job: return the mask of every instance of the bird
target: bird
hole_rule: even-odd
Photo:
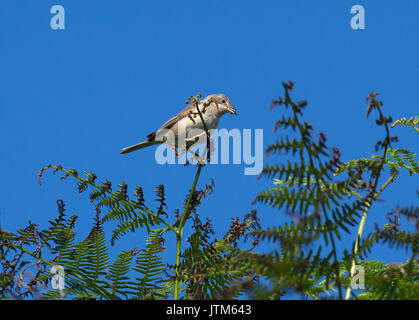
[[[157,130],[147,135],[145,141],[122,149],[121,154],[125,154],[148,147],[153,145],[165,143],[172,145],[180,146],[187,149],[196,143],[202,135],[206,135],[205,126],[210,132],[217,127],[221,116],[227,113],[237,114],[236,110],[232,105],[228,97],[224,94],[211,94],[198,102],[198,107],[206,125],[204,125],[198,112],[196,103],[192,102],[177,115],[166,122]],[[173,138],[179,141],[178,137],[185,137],[185,142],[180,141],[174,142]]]

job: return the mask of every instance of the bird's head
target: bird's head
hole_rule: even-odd
[[[214,95],[210,95],[204,100],[208,101],[212,99],[215,104],[217,105],[220,112],[226,113],[228,112],[235,115],[237,114],[236,110],[232,105],[230,101],[226,95],[222,94],[212,94]]]

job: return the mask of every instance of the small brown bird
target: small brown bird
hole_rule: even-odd
[[[174,144],[173,138],[174,136],[177,141],[180,136],[185,138],[186,144],[178,141],[176,145],[188,148],[192,145],[197,142],[199,137],[205,134],[205,129],[198,112],[196,108],[196,104],[191,103],[176,116],[172,118],[165,123],[156,131],[148,135],[146,141],[124,148],[121,152],[121,154],[129,153],[152,145],[166,143],[170,145]],[[220,117],[226,113],[236,114],[236,111],[227,96],[223,94],[214,94],[208,96],[199,102],[198,107],[203,117],[206,126],[209,131],[217,128]],[[211,100],[212,102],[208,105]]]

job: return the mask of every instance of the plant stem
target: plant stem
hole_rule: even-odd
[[[174,300],[178,300],[179,290],[179,275],[178,271],[180,264],[181,248],[182,236],[184,227],[186,220],[189,215],[189,208],[192,197],[193,197],[203,164],[198,161],[198,167],[192,187],[183,213],[181,219],[178,229],[176,233],[176,242],[177,240],[176,249],[176,259],[175,272],[176,274],[175,279]],[[199,104],[200,103],[196,102],[196,108],[200,118],[203,124],[207,137],[207,160],[208,162],[210,157],[209,144],[209,132],[202,114],[199,108]],[[204,104],[204,109],[206,106]]]
[[[178,230],[177,229],[176,236],[177,245],[176,248],[176,261],[175,270],[176,274],[175,279],[174,300],[178,300],[179,288],[179,278],[178,269],[180,265],[181,247],[182,235],[184,227],[186,220],[189,215],[189,208],[191,200],[195,191],[202,167],[202,164],[198,163],[198,167],[192,187],[183,213],[181,219]]]
[[[209,163],[210,159],[210,137],[209,132],[202,114],[199,108],[199,106],[200,105],[196,104],[196,108],[197,110],[202,123],[203,123],[204,128],[206,133],[207,143],[206,147],[207,151],[207,160]],[[204,103],[204,108],[205,110],[206,106]],[[208,104],[209,105],[211,102]]]
[[[353,269],[355,268],[356,264],[356,258],[358,254],[359,249],[359,245],[360,243],[368,212],[370,207],[372,203],[382,192],[390,183],[394,181],[397,175],[397,172],[394,172],[389,178],[380,188],[374,195],[370,201],[366,203],[366,207],[361,218],[355,243],[352,262],[350,272],[352,278],[353,274]],[[349,284],[347,288],[345,299],[345,300],[349,300],[351,295],[351,284]]]

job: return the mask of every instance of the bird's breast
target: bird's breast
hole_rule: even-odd
[[[194,129],[200,129],[204,130],[205,129],[200,117],[198,114],[194,114],[196,115],[192,115],[189,117],[185,117],[179,121],[178,126],[179,130],[186,130],[187,132]],[[219,118],[215,115],[208,115],[204,114],[203,117],[206,125],[209,130],[214,129],[218,126],[218,122]]]
[[[208,129],[213,129],[217,128],[218,124],[219,118],[216,114],[211,114],[213,115],[204,115],[204,118],[203,116],[206,125]],[[202,123],[201,122],[202,128],[204,128]]]

